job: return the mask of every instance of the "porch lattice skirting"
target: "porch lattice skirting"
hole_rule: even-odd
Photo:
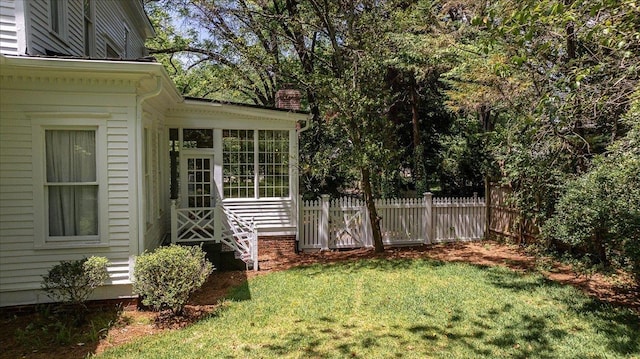
[[[382,238],[385,245],[401,245],[426,244],[444,242],[478,240],[484,238],[486,219],[486,211],[485,200],[476,196],[463,198],[434,198],[431,193],[425,193],[422,198],[387,199],[377,200],[375,204],[381,221]],[[320,200],[306,201],[300,200],[299,231],[299,249],[304,250],[318,249],[323,250],[346,248],[371,247],[373,243],[368,211],[363,200],[351,198],[330,199],[328,195],[323,195]]]
[[[179,243],[213,241],[220,242],[236,252],[238,258],[245,262],[248,268],[258,269],[258,232],[254,220],[242,218],[229,209],[220,204],[215,207],[191,208],[178,208],[176,201],[172,199],[171,208],[171,243]]]

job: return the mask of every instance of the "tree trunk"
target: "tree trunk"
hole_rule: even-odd
[[[414,154],[414,182],[416,186],[417,193],[420,194],[428,191],[428,188],[426,178],[426,171],[424,163],[424,148],[421,139],[419,123],[419,95],[417,91],[417,84],[414,76],[412,73],[409,91],[410,91],[410,98],[412,118],[412,127]]]
[[[577,41],[575,31],[575,25],[573,21],[569,21],[566,25],[566,42],[568,62],[571,60],[576,58],[576,50],[577,46],[576,45]],[[564,3],[565,6],[570,7],[574,0],[565,0]]]
[[[596,255],[599,262],[601,264],[605,267],[609,267],[610,264],[607,256],[605,244],[603,239],[607,232],[606,230],[596,229],[593,239],[594,250],[593,251]]]
[[[378,216],[374,201],[370,179],[370,172],[368,168],[362,167],[361,166],[362,184],[364,195],[365,202],[369,215],[373,237],[374,244],[374,248],[376,253],[380,253],[384,251],[384,245],[382,241],[380,225],[381,218]]]
[[[491,108],[488,104],[483,104],[479,107],[478,112],[478,117],[479,121],[482,125],[483,129],[485,132],[489,132],[493,130],[493,126],[491,118]]]

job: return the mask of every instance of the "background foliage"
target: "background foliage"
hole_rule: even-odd
[[[154,55],[164,62],[185,94],[273,106],[276,90],[293,85],[304,93],[304,105],[314,117],[314,125],[301,137],[301,187],[306,198],[324,193],[372,197],[419,196],[424,190],[449,195],[483,194],[483,179],[488,176],[513,189],[512,204],[522,215],[524,220],[545,228],[543,246],[605,264],[632,263],[638,255],[637,207],[633,205],[638,186],[635,168],[637,110],[631,110],[632,94],[638,90],[640,55],[640,6],[636,0],[503,0],[484,2],[469,0],[362,0],[332,1],[304,0],[159,0],[146,2],[159,36],[149,44]]]

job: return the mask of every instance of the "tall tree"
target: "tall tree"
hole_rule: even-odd
[[[335,136],[331,142],[340,155],[339,160],[359,173],[362,192],[370,214],[376,251],[383,250],[379,221],[374,202],[375,183],[386,173],[385,165],[395,162],[389,160],[393,152],[394,142],[393,128],[387,118],[389,99],[384,80],[388,55],[385,46],[389,24],[385,21],[395,9],[394,2],[380,2],[365,0],[341,1],[316,1],[277,0],[261,2],[244,0],[238,1],[163,0],[163,4],[182,9],[182,15],[198,24],[201,32],[206,31],[208,36],[198,42],[160,49],[153,49],[151,53],[188,53],[200,56],[200,61],[207,61],[231,70],[240,78],[237,89],[247,95],[254,94],[254,102],[269,105],[274,104],[273,95],[283,82],[294,82],[306,89],[308,102],[320,127],[331,127]]]

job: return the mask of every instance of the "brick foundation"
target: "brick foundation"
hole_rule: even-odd
[[[291,235],[289,236],[258,236],[259,260],[259,265],[261,269],[270,269],[270,263],[276,260],[280,260],[285,257],[297,256],[297,244],[295,235]]]

